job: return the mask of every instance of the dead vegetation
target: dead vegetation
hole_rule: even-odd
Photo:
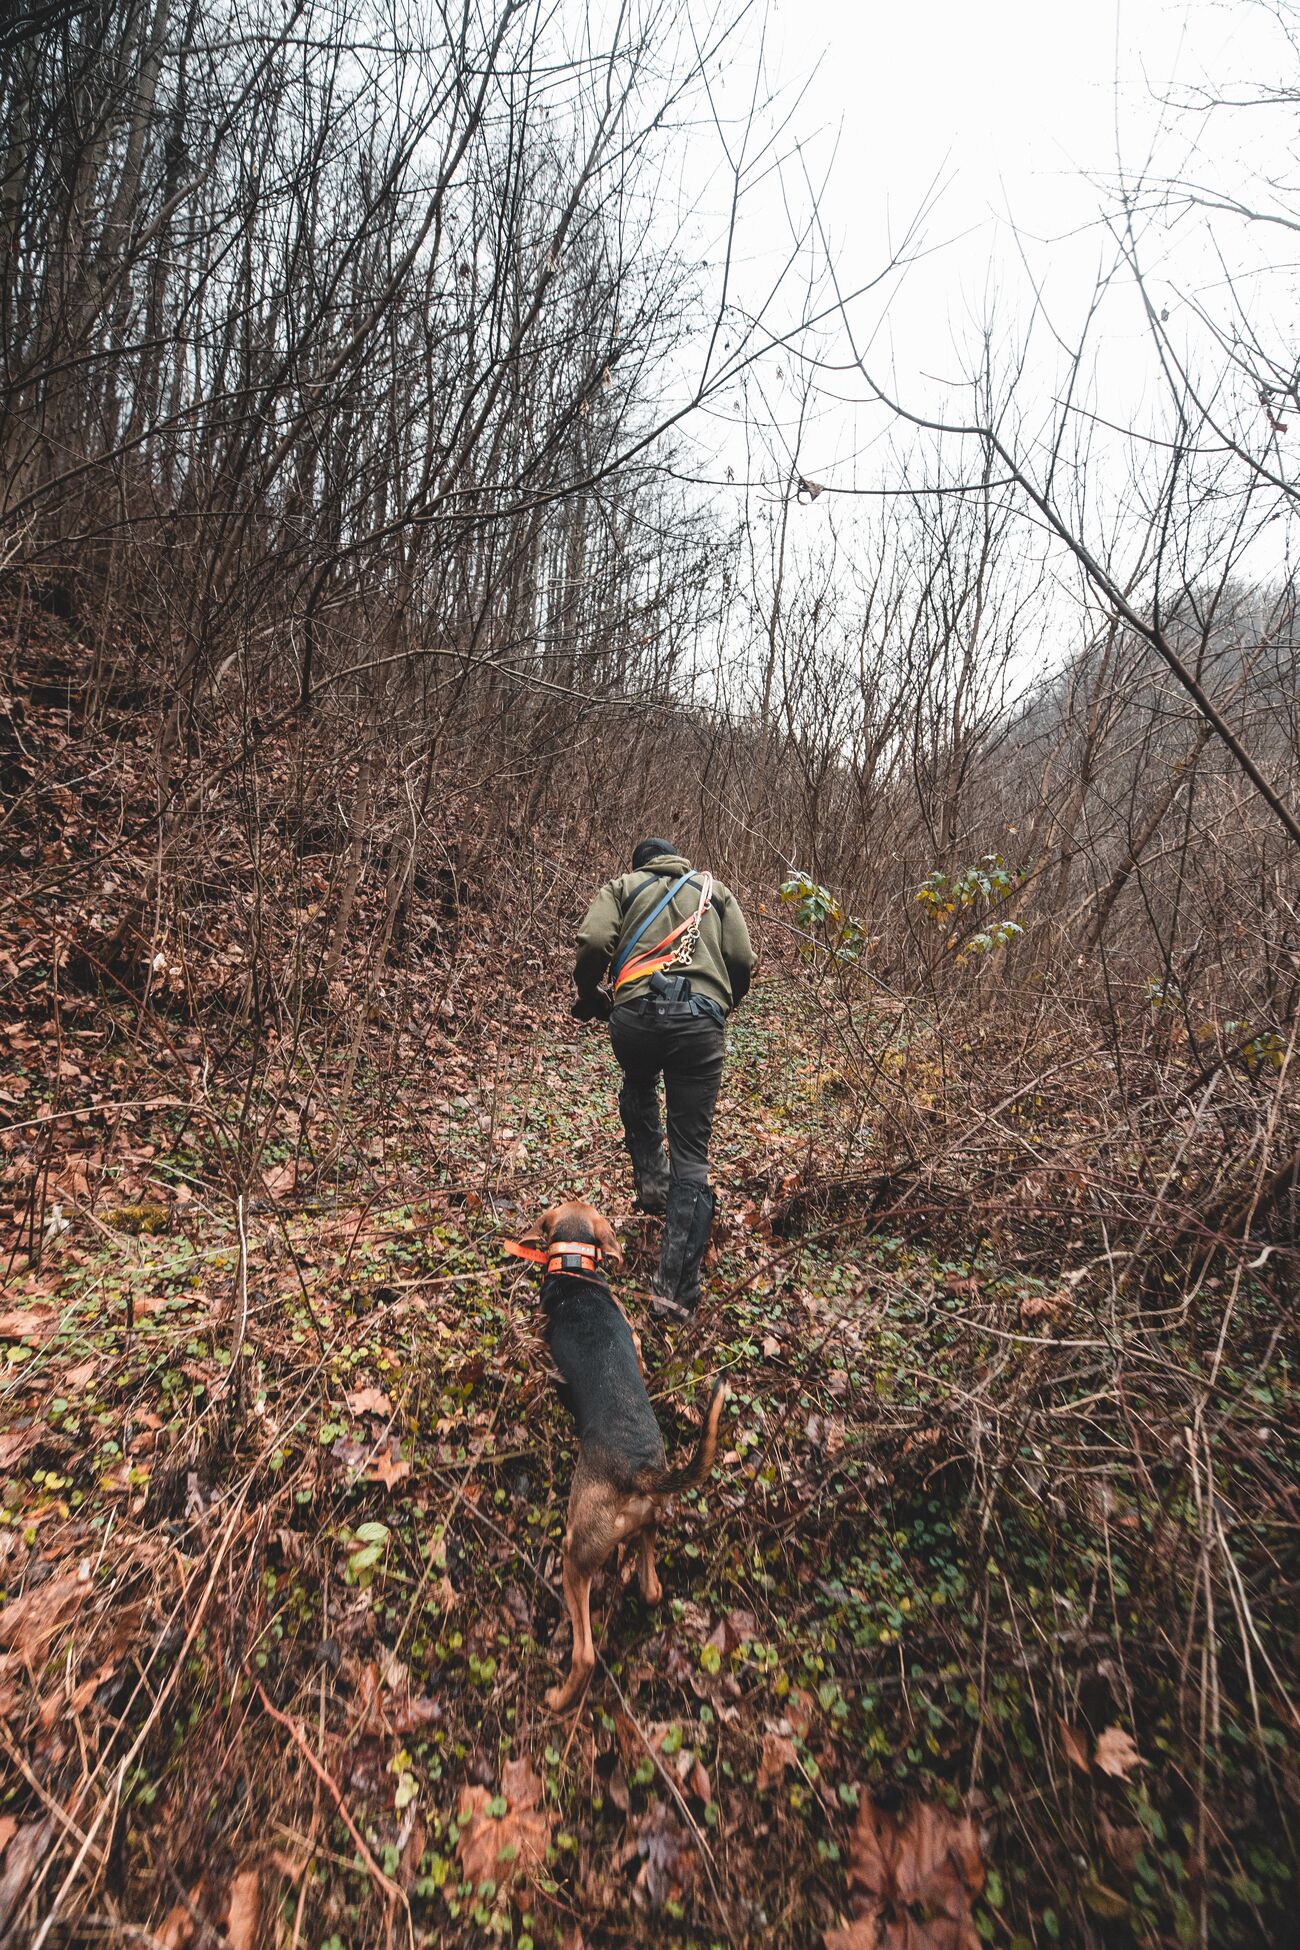
[[[533,930],[524,899],[413,897],[402,956],[327,997],[278,944],[305,930],[297,849],[263,850],[254,937],[237,860],[241,791],[228,779],[193,830],[174,981],[159,979],[147,941],[125,974],[65,983],[70,946],[118,923],[85,893],[84,847],[105,780],[85,759],[86,731],[28,680],[72,652],[52,627],[19,620],[10,668],[40,807],[5,914],[8,1249],[3,1642],[6,1927],[14,1941],[126,1940],[137,1926],[165,1944],[429,1940],[899,1943],[1269,1941],[1287,1888],[1295,1522],[1288,1207],[1257,1204],[1246,1238],[1210,1218],[1273,1156],[1225,1141],[1286,1071],[1228,1055],[1178,1100],[1193,1060],[1145,997],[1116,1066],[1077,988],[1036,1002],[1032,1029],[987,982],[901,1001],[766,921],[767,975],[736,1027],[717,1160],[726,1208],[709,1316],[687,1343],[644,1330],[670,1448],[718,1375],[732,1384],[724,1464],[674,1529],[659,1612],[610,1590],[591,1703],[575,1725],[540,1705],[566,1654],[556,1548],[571,1437],[538,1361],[528,1283],[499,1253],[499,1237],[571,1184],[622,1212],[639,1279],[644,1227],[629,1215],[605,1056],[563,1013],[564,936]],[[153,788],[148,724],[125,711],[107,720],[119,832],[145,831]],[[292,802],[299,762],[291,739],[259,757],[259,816]],[[356,879],[349,931],[382,940],[388,893],[381,861]],[[124,844],[111,865],[123,912],[141,913],[153,860]]]
[[[1294,498],[1273,410],[1294,379],[1234,339],[1212,405],[1169,364],[1172,419],[1204,438],[1138,450],[1107,547],[1068,528],[1097,476],[1073,422],[1027,430],[988,344],[970,380],[971,420],[899,451],[883,505],[845,524],[837,483],[802,478],[743,390],[774,320],[737,302],[728,253],[703,267],[653,213],[677,116],[704,105],[725,25],[694,42],[674,9],[619,15],[595,73],[517,4],[459,18],[224,3],[201,17],[156,5],[54,7],[0,35],[0,850],[0,1181],[4,1193],[0,1546],[0,1943],[355,1950],[378,1943],[945,1946],[1265,1946],[1284,1940],[1296,1870],[1298,887],[1288,821],[1300,784],[1295,586],[1251,574],[1251,544]],[[723,1209],[709,1308],[691,1338],[644,1328],[653,1393],[673,1451],[719,1377],[732,1387],[721,1467],[674,1522],[657,1612],[607,1578],[596,1680],[576,1722],[543,1710],[566,1651],[556,1555],[571,1436],[537,1356],[529,1286],[498,1242],[567,1191],[593,1198],[625,1224],[633,1312],[650,1240],[630,1211],[603,1044],[566,1015],[569,925],[636,832],[665,829],[741,893],[765,957],[753,1000],[736,1019],[715,1157]],[[681,481],[680,414],[739,406],[752,470],[723,505]],[[822,350],[803,313],[780,340],[799,414],[815,406]],[[773,157],[755,132],[727,151],[731,224]]]

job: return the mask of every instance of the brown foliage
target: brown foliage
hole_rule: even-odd
[[[883,1809],[863,1789],[849,1848],[849,1882],[854,1916],[850,1924],[825,1933],[826,1950],[979,1950],[971,1906],[983,1887],[984,1869],[973,1823],[929,1802],[914,1802],[900,1818]]]
[[[465,1879],[476,1887],[489,1880],[499,1888],[508,1887],[517,1902],[526,1905],[529,1889],[544,1871],[545,1857],[554,1823],[553,1816],[542,1805],[543,1785],[525,1757],[505,1762],[501,1774],[500,1796],[493,1796],[485,1787],[472,1785],[462,1789],[457,1811],[462,1827],[456,1850]],[[493,1813],[493,1803],[504,1800],[504,1810]]]
[[[633,1823],[622,1859],[640,1862],[631,1894],[636,1907],[656,1913],[669,1901],[680,1903],[693,1885],[698,1871],[698,1860],[691,1838],[674,1810],[658,1798]]]
[[[1094,1751],[1094,1765],[1101,1771],[1117,1779],[1126,1780],[1135,1768],[1143,1764],[1142,1758],[1130,1734],[1123,1728],[1114,1725],[1106,1727],[1097,1738]]]
[[[3,1665],[20,1662],[35,1670],[43,1665],[53,1644],[90,1595],[92,1590],[88,1565],[85,1577],[79,1570],[56,1574],[34,1585],[0,1609],[0,1647],[4,1652]]]

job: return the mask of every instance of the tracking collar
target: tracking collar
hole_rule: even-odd
[[[547,1250],[524,1245],[518,1241],[506,1239],[503,1243],[504,1251],[509,1255],[542,1265],[548,1275],[560,1273],[604,1277],[600,1270],[603,1264],[603,1251],[599,1246],[589,1242],[569,1241],[553,1241]]]

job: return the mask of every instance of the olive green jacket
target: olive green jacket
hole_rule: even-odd
[[[674,882],[689,868],[689,862],[680,855],[659,855],[639,870],[608,881],[593,899],[578,934],[574,978],[581,1001],[592,1001],[609,964]],[[725,886],[714,880],[711,907],[704,919],[692,959],[669,972],[689,974],[693,993],[716,1000],[728,1011],[741,1001],[750,986],[755,959],[744,917],[737,901]],[[699,879],[687,882],[637,943],[636,954],[649,953],[668,932],[692,914],[699,902]],[[619,1002],[639,999],[649,992],[648,977],[625,984],[619,993]]]

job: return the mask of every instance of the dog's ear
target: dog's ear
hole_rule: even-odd
[[[542,1251],[549,1245],[555,1218],[555,1207],[542,1214],[526,1232],[520,1235],[518,1244]]]
[[[598,1213],[593,1220],[593,1228],[597,1241],[606,1257],[618,1271],[623,1270],[624,1262],[623,1250],[618,1239],[608,1221]]]

